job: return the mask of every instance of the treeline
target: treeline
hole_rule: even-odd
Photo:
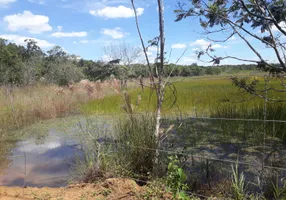
[[[26,46],[22,46],[7,42],[8,41],[0,38],[0,85],[10,84],[23,85],[30,85],[39,81],[47,83],[51,83],[60,85],[64,85],[71,81],[77,82],[78,81],[86,78],[93,81],[106,79],[112,75],[119,79],[135,78],[140,76],[147,77],[148,75],[148,69],[146,65],[142,64],[135,64],[127,66],[123,66],[119,64],[111,64],[100,61],[96,61],[80,59],[77,56],[69,54],[60,47],[56,46],[49,51],[45,52],[39,47],[35,41],[31,40],[26,40]],[[245,65],[233,66],[231,65],[208,67],[197,66],[197,64],[187,65],[182,65],[168,64],[165,68],[165,76],[171,75],[172,76],[190,76],[213,75],[218,75],[224,73],[235,73],[244,70],[252,70],[256,69],[256,65]]]

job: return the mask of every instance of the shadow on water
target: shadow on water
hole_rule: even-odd
[[[206,183],[210,188],[216,185],[224,179],[231,180],[232,172],[230,168],[238,163],[240,171],[243,171],[247,180],[252,183],[256,183],[258,178],[262,176],[262,169],[263,165],[268,167],[264,168],[263,175],[266,180],[273,181],[286,177],[286,146],[282,138],[277,137],[269,131],[271,129],[266,129],[265,138],[264,142],[264,128],[263,123],[233,121],[235,122],[226,121],[188,118],[185,119],[167,120],[163,123],[170,124],[175,124],[174,130],[166,142],[166,148],[171,151],[178,152],[184,168],[191,178],[194,190],[200,183],[204,187]]]

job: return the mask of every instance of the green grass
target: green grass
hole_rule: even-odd
[[[163,113],[168,115],[181,113],[182,114],[189,114],[199,116],[214,116],[227,117],[262,118],[264,101],[262,99],[256,98],[252,100],[241,103],[233,103],[235,102],[239,102],[250,97],[248,94],[239,94],[238,88],[232,85],[231,81],[226,77],[220,76],[212,77],[189,78],[182,80],[178,80],[178,78],[172,79],[177,91],[177,100],[175,106],[170,108],[174,100],[174,94],[169,90],[167,90],[163,107],[164,109]],[[112,96],[109,96],[103,99],[91,101],[81,107],[81,109],[84,113],[91,114],[116,114],[124,112],[122,108],[123,103],[123,99],[121,95],[116,95]],[[151,112],[155,110],[156,104],[156,93],[147,88],[142,94],[140,88],[129,91],[132,98],[132,103],[137,111],[147,111]],[[286,104],[282,103],[278,103],[274,104],[269,104],[268,107],[269,111],[269,119],[286,119],[286,111],[284,115],[283,109]],[[141,94],[141,99],[139,106],[136,106],[138,97]],[[279,94],[281,98],[286,98],[286,94]],[[278,88],[278,82],[274,81],[274,85]],[[230,102],[224,102],[227,98]],[[278,96],[274,94],[269,94],[273,96]],[[276,112],[274,117],[272,112]]]
[[[258,97],[251,100],[240,103],[243,99],[247,99],[251,97],[249,94],[241,94],[239,89],[233,85],[229,78],[224,76],[206,76],[202,77],[190,78],[182,79],[174,78],[172,79],[177,91],[177,100],[175,106],[171,107],[174,97],[170,90],[167,90],[165,98],[167,98],[163,105],[163,115],[170,117],[179,115],[187,117],[191,116],[202,117],[236,118],[255,119],[263,119],[264,104],[264,100]],[[81,107],[81,111],[86,114],[99,114],[116,115],[125,113],[121,106],[124,104],[122,95],[115,95],[113,96],[109,96],[102,99],[91,101],[85,104]],[[141,94],[141,90],[138,88],[129,91],[134,109],[139,113],[142,112],[154,112],[156,107],[156,93],[147,88]],[[267,103],[267,119],[272,120],[286,120],[286,103]],[[267,129],[275,136],[286,139],[283,129],[285,129],[285,123],[277,123],[267,122]],[[286,94],[282,93],[275,93],[271,92],[269,96],[282,99],[286,99]],[[281,88],[278,81],[274,79],[268,84],[276,88]],[[227,126],[231,123],[237,124],[236,128],[242,127],[242,123],[232,122],[227,121],[223,126]],[[259,76],[260,83],[259,87],[263,88],[263,78]],[[141,101],[137,107],[137,103],[138,95],[141,95]],[[262,123],[257,123],[257,126],[262,125]]]
[[[213,91],[216,90],[221,92],[226,89],[231,90],[233,87],[230,85],[228,80],[224,78],[220,79],[213,79],[209,81],[205,78],[197,79],[188,79],[181,81],[174,77],[173,81],[179,81],[173,84],[177,87],[177,101],[174,107],[170,109],[170,107],[174,99],[174,97],[169,89],[166,94],[166,99],[167,99],[164,103],[164,113],[171,113],[184,111],[185,112],[191,112],[195,111],[196,107],[202,107],[206,104],[207,100],[210,108],[214,102],[208,100],[218,96]],[[90,114],[106,114],[119,113],[123,112],[122,106],[123,104],[123,99],[121,95],[115,95],[113,96],[109,96],[99,100],[91,101],[86,104],[82,105],[82,112]],[[132,102],[137,111],[154,111],[156,106],[156,96],[155,92],[147,88],[145,88],[141,95],[141,89],[137,88],[130,91]],[[138,106],[136,106],[139,94],[141,97],[141,101]],[[210,92],[208,91],[212,91],[212,95],[213,96],[205,95]]]

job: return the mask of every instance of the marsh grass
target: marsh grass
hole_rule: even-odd
[[[155,127],[155,117],[150,114],[143,114],[141,115],[132,115],[128,117],[124,120],[119,121],[116,127],[117,151],[117,155],[119,159],[117,159],[118,165],[122,166],[130,171],[134,174],[145,176],[147,177],[153,170],[154,163],[153,163],[155,156],[155,151],[150,151],[149,149],[157,149],[156,139],[154,135]]]
[[[167,89],[165,100],[163,106],[163,115],[168,118],[173,117],[185,118],[192,117],[230,118],[251,119],[264,119],[264,100],[258,97],[254,98],[248,94],[244,93],[232,84],[229,78],[224,76],[214,76],[210,77],[201,77],[181,79],[177,78],[172,79],[177,91],[176,96],[176,103],[172,108],[171,106],[175,99],[173,93]],[[119,115],[123,113],[122,105],[124,104],[123,95],[119,94],[88,102],[81,107],[82,112],[90,114],[115,114]],[[230,133],[234,130],[242,130],[238,132],[243,137],[250,139],[255,139],[263,130],[263,122],[256,122],[250,123],[247,121],[243,122],[239,121],[225,121],[221,120],[211,124],[220,129],[224,137],[231,137]],[[131,102],[137,113],[142,113],[147,112],[151,113],[155,111],[156,103],[156,96],[155,92],[147,88],[142,91],[138,88],[133,88],[130,92]],[[268,102],[267,109],[266,120],[286,120],[286,103],[274,103]],[[274,122],[267,122],[266,125],[267,136],[276,137],[286,141],[286,137],[285,133],[286,123]],[[279,93],[269,92],[268,96],[286,100],[286,93]],[[281,85],[277,79],[272,78],[268,86],[281,89]],[[264,84],[263,77],[253,77],[258,79],[260,82],[258,87],[263,88]],[[251,100],[243,101],[250,98]]]
[[[233,85],[228,77],[222,76],[215,77],[209,77],[189,78],[183,79],[173,78],[172,80],[177,90],[175,106],[171,107],[175,97],[171,91],[167,90],[162,113],[168,115],[185,114],[196,116],[229,117],[230,118],[248,118],[263,119],[263,109],[264,103],[263,99],[257,98],[247,101],[242,101],[251,97],[249,94],[243,94],[238,88]],[[84,113],[93,114],[116,114],[124,112],[122,108],[123,100],[122,95],[118,94],[118,95],[109,96],[103,99],[98,99],[87,103],[80,108]],[[147,88],[142,92],[140,88],[133,88],[130,92],[133,106],[138,104],[138,98],[140,98],[140,102],[136,109],[137,112],[154,112],[156,105],[156,96],[155,92]],[[285,111],[286,103],[268,103],[268,114],[267,119],[286,119],[286,113]],[[286,99],[286,93],[270,93],[269,96],[275,97],[281,99]],[[273,79],[271,85],[277,88],[281,88],[277,80]],[[259,77],[261,82],[260,87],[263,87],[263,78]]]
[[[21,127],[34,123],[40,120],[51,119],[51,118],[67,116],[75,107],[76,103],[80,102],[84,102],[84,99],[80,99],[73,97],[69,94],[59,94],[55,91],[55,87],[51,86],[33,86],[35,87],[19,88],[1,88],[0,93],[0,103],[1,107],[0,114],[0,124],[3,129],[9,130]]]
[[[53,85],[44,85],[40,84],[26,87],[6,86],[0,87],[0,131],[18,129],[42,120],[44,120],[67,116],[79,113],[79,105],[86,103],[91,100],[99,98],[103,98],[107,95],[114,95],[114,91],[110,84],[101,83],[100,87],[94,89],[91,96],[85,88],[79,86],[76,91],[69,90],[67,87],[60,87]]]

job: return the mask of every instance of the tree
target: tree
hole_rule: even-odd
[[[165,58],[165,45],[164,12],[164,0],[157,0],[158,12],[158,17],[159,35],[153,39],[148,41],[149,45],[147,47],[145,44],[140,29],[138,18],[137,11],[135,7],[134,0],[130,0],[131,2],[135,17],[135,22],[142,48],[146,61],[148,67],[150,80],[150,86],[152,91],[155,91],[156,95],[155,128],[154,137],[155,135],[156,144],[157,148],[155,157],[153,171],[155,175],[158,171],[157,165],[159,164],[159,151],[161,139],[164,135],[164,133],[160,133],[161,121],[161,115],[163,104],[165,97],[166,88],[170,88],[175,94],[175,90],[173,85],[169,81],[171,74],[164,80]],[[151,64],[147,53],[149,46],[155,46],[157,49],[157,56],[155,60],[154,64]]]
[[[24,86],[25,85],[30,85],[34,83],[39,79],[41,75],[41,71],[43,66],[43,60],[45,56],[45,54],[37,44],[37,42],[31,39],[28,39],[24,41],[28,44],[26,44],[26,48],[23,48],[23,72],[22,77]]]
[[[119,43],[111,43],[104,46],[103,49],[105,54],[110,60],[106,66],[114,72],[113,75],[118,78],[121,82],[121,88],[126,88],[127,86],[127,81],[128,77],[130,77],[132,72],[131,70],[132,64],[138,62],[138,58],[140,57],[141,52],[142,52],[140,48],[134,45],[133,45],[123,42]]]
[[[211,54],[214,51],[210,45],[205,51],[198,52],[199,56],[206,54],[211,57],[214,64],[219,64],[221,60],[230,58],[249,62],[257,63],[258,67],[268,72],[275,73],[286,72],[286,51],[285,42],[282,38],[286,36],[286,4],[284,0],[274,0],[270,1],[262,0],[211,0],[207,1],[201,0],[192,0],[190,4],[190,8],[185,9],[183,4],[179,2],[179,9],[175,10],[177,17],[176,21],[180,21],[185,18],[190,17],[198,17],[201,25],[208,35],[214,35],[220,32],[229,33],[223,40],[217,40],[210,38],[211,41],[216,42],[225,42],[234,36],[236,36],[243,40],[252,52],[257,56],[257,60],[250,60],[233,56],[216,57]],[[263,44],[268,48],[275,53],[279,65],[275,65],[266,60],[262,55],[260,50],[255,47],[255,43],[257,41]],[[253,39],[253,41],[249,39],[249,37]]]
[[[139,60],[137,59],[139,58],[142,51],[139,47],[123,42],[119,43],[114,43],[106,44],[103,48],[103,50],[105,54],[110,60],[110,61],[119,59],[121,64],[127,67],[128,67],[132,64]]]
[[[214,64],[220,64],[221,61],[225,59],[234,59],[247,62],[255,63],[258,68],[272,75],[275,75],[281,79],[281,84],[284,88],[284,74],[286,70],[286,2],[283,0],[272,0],[270,1],[264,0],[191,0],[189,5],[186,9],[186,4],[183,4],[182,1],[178,3],[178,9],[174,11],[177,16],[175,21],[180,21],[189,17],[194,17],[198,18],[200,23],[211,42],[226,42],[235,36],[241,39],[256,56],[256,59],[247,59],[231,55],[221,56],[217,56],[211,44],[204,50],[197,52],[199,59],[204,55],[206,55],[212,60],[208,61]],[[232,80],[234,84],[246,92],[265,99],[269,101],[282,101],[271,98],[266,98],[264,94],[267,91],[272,90],[278,92],[286,92],[286,90],[278,90],[274,88],[260,89],[257,88],[258,80],[247,81],[247,80],[234,77]],[[263,45],[274,53],[278,63],[272,63],[264,57],[261,50],[254,44],[258,43]],[[217,34],[222,32],[229,34],[224,38],[219,40],[212,38]]]
[[[22,54],[22,48],[16,45],[11,43],[7,44],[6,40],[1,39],[0,42],[0,47],[1,45],[0,52],[0,84],[21,84],[22,82]]]
[[[48,55],[45,59],[45,62],[42,74],[49,83],[52,83],[61,85],[65,85],[70,81],[80,81],[83,77],[84,79],[84,75],[81,68],[77,67],[78,66],[74,63],[74,59],[68,55],[66,51],[64,51],[61,47],[57,46],[56,46],[55,47],[48,51]]]

